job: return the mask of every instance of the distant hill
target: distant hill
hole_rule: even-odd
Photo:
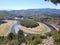
[[[24,16],[37,15],[42,15],[40,14],[45,15],[53,15],[60,16],[60,9],[51,9],[45,8],[47,9],[33,9],[21,10],[13,10],[9,11],[5,10],[1,11],[0,9],[0,18],[8,18],[16,16],[20,16],[20,15]]]
[[[34,15],[43,14],[47,13],[45,14],[51,14],[49,13],[54,14],[60,15],[60,9],[51,9],[45,8],[47,9],[34,9],[22,10],[13,10],[9,12],[12,12],[19,15]]]

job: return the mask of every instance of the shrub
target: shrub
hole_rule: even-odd
[[[4,41],[5,37],[4,39],[4,36],[0,36],[0,42]]]
[[[39,25],[36,21],[30,20],[22,20],[21,19],[20,24],[26,27],[31,27],[29,28],[37,27]]]
[[[60,43],[60,31],[56,31],[53,33],[53,37],[56,44],[59,45]]]
[[[48,37],[46,35],[42,35],[40,36],[42,39],[46,39]]]
[[[10,40],[11,42],[11,40],[15,40],[17,36],[15,34],[11,33],[9,33],[7,37],[9,41]]]
[[[50,37],[51,36],[53,35],[52,32],[49,32],[45,34]]]
[[[17,35],[18,37],[18,45],[19,45],[23,42],[25,42],[25,38],[24,34],[22,30],[19,30]]]
[[[40,35],[32,35],[27,37],[30,39],[28,39],[29,43],[26,44],[28,45],[36,45],[41,42],[42,42],[42,37],[41,39]]]

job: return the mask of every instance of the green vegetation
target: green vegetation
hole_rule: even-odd
[[[0,36],[0,42],[4,40],[4,36]]]
[[[53,32],[49,32],[45,34],[50,37],[51,36],[53,35]]]
[[[42,37],[41,39],[40,35],[28,35],[26,38],[26,43],[27,41],[26,45],[37,45],[37,44],[42,42]]]
[[[8,36],[0,36],[0,45],[5,44],[3,45],[9,44],[10,45],[11,42],[12,44],[14,40],[15,43],[15,39],[17,42],[17,36],[15,34],[11,33],[9,33]]]
[[[21,20],[20,23],[21,25],[32,28],[35,27],[39,25],[36,21],[30,20]]]
[[[48,37],[46,35],[42,35],[40,36],[42,39],[46,39]]]
[[[10,45],[16,44],[19,45],[24,42],[25,43],[27,44],[25,45],[35,45],[41,42],[42,40],[41,36],[39,35],[35,35],[27,34],[27,36],[24,36],[24,35],[23,31],[19,30],[17,35],[12,33],[9,33],[9,35],[5,37],[5,36],[0,37],[0,41],[3,41],[1,42],[0,43],[4,44],[3,43],[7,44],[8,43]]]
[[[60,31],[56,31],[53,33],[53,37],[56,45],[60,45]]]
[[[8,37],[7,35],[8,40],[15,40],[17,36],[15,34],[11,33],[9,33]]]
[[[25,42],[25,37],[23,33],[23,31],[19,30],[17,35],[18,37],[18,45],[19,45],[23,42]]]
[[[60,45],[60,31],[53,31],[55,32],[51,32],[47,33],[47,36],[53,36],[55,45]]]
[[[50,32],[44,35],[39,35],[27,34],[27,36],[24,36],[24,34],[22,30],[19,30],[17,35],[12,33],[11,34],[10,32],[8,36],[0,36],[0,43],[3,43],[1,44],[6,43],[4,44],[8,43],[9,45],[13,45],[14,44],[19,45],[24,42],[26,45],[37,45],[37,44],[42,42],[42,39],[46,39],[47,37],[52,36],[54,39],[54,43],[57,45],[59,45],[60,43],[60,31],[58,31]]]
[[[0,24],[7,23],[7,22],[0,20]]]

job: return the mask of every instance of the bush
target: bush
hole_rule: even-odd
[[[41,42],[42,42],[42,37],[41,39],[40,35],[30,35],[32,36],[28,36],[27,39],[29,42],[29,43],[26,44],[28,45],[36,45]]]
[[[18,45],[19,45],[23,42],[25,42],[25,38],[24,34],[22,30],[19,30],[17,35],[18,37]]]
[[[22,20],[21,19],[20,24],[26,27],[31,27],[29,28],[37,27],[39,25],[36,21],[30,20]]]
[[[42,40],[39,36],[38,37],[34,37],[36,38],[32,41],[34,42],[38,43],[37,44],[41,42]]]
[[[4,36],[0,36],[0,42],[4,41],[5,40]]]
[[[48,37],[46,35],[42,35],[40,36],[42,39],[46,39]]]
[[[60,43],[60,31],[56,31],[54,32],[53,33],[53,37],[56,44],[59,45]]]
[[[52,32],[49,32],[45,34],[50,37],[51,36],[53,35]]]
[[[9,41],[10,40],[11,42],[11,40],[15,40],[17,37],[15,34],[11,33],[9,33],[7,37]]]
[[[19,30],[17,35],[19,40],[20,39],[22,39],[20,38],[24,39],[24,34],[22,30]]]

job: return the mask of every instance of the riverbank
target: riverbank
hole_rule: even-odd
[[[14,20],[3,20],[3,21],[7,22],[0,25],[0,36],[7,36],[10,32],[10,26],[13,24]]]

